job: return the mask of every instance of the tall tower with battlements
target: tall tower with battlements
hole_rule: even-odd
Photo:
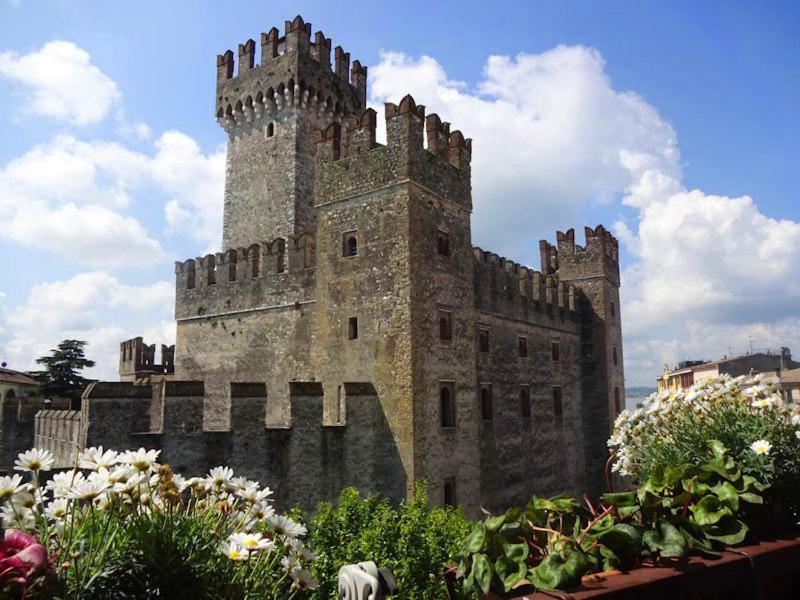
[[[315,230],[315,216],[313,205],[313,158],[312,133],[353,114],[360,114],[366,106],[367,69],[357,60],[350,64],[350,55],[339,46],[334,49],[332,66],[331,39],[317,31],[311,42],[311,25],[298,16],[292,21],[286,21],[284,36],[275,28],[261,35],[260,56],[256,63],[256,42],[251,39],[238,47],[238,64],[235,69],[233,52],[229,50],[217,57],[216,118],[228,134],[222,248],[243,247],[264,240],[272,240]]]

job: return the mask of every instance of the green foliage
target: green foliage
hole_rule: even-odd
[[[464,591],[503,594],[519,588],[568,589],[579,586],[583,576],[591,572],[632,567],[644,560],[656,561],[685,559],[692,552],[713,556],[725,547],[743,543],[749,529],[742,519],[749,508],[763,502],[762,492],[768,487],[751,475],[743,474],[723,444],[712,440],[701,464],[657,467],[636,491],[605,494],[596,507],[586,498],[585,505],[563,495],[548,499],[533,497],[524,509],[511,509],[503,515],[489,517],[475,525],[465,540],[459,565]]]
[[[56,348],[51,350],[50,355],[41,357],[36,360],[37,364],[45,365],[45,370],[33,373],[34,377],[40,382],[39,393],[46,397],[79,398],[85,387],[91,381],[82,377],[78,372],[85,368],[89,368],[95,365],[94,361],[86,359],[84,351],[87,342],[78,340],[63,340]]]
[[[318,600],[337,599],[336,584],[339,569],[342,565],[371,560],[393,571],[404,599],[413,600],[444,599],[446,595],[441,575],[445,566],[453,563],[470,525],[460,510],[451,508],[429,508],[427,501],[427,487],[425,482],[417,482],[413,500],[395,506],[383,498],[373,495],[362,497],[357,490],[350,488],[343,490],[337,504],[321,503],[310,521],[310,543],[318,556],[314,564],[314,572],[321,585],[312,597]]]

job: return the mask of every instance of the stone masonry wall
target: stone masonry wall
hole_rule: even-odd
[[[219,465],[230,466],[239,475],[258,480],[275,491],[276,507],[286,509],[297,506],[309,511],[319,501],[335,499],[344,486],[354,486],[365,492],[378,489],[396,502],[405,497],[406,483],[402,466],[381,406],[371,384],[347,383],[343,391],[347,420],[340,425],[324,426],[322,416],[322,389],[319,383],[293,382],[290,386],[290,409],[286,423],[265,425],[269,395],[264,383],[232,383],[228,394],[231,398],[231,426],[228,431],[202,432],[203,382],[167,381],[162,396],[153,399],[150,385],[100,384],[85,392],[82,416],[87,446],[101,445],[121,450],[142,447],[163,449],[159,461],[170,464],[178,473],[197,475]],[[146,426],[152,403],[163,403],[163,428],[155,431]],[[122,429],[105,426],[118,418],[123,413],[133,426]]]

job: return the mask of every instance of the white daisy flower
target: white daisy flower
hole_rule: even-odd
[[[293,580],[293,586],[297,589],[306,589],[311,590],[315,589],[319,586],[319,582],[314,579],[310,571],[296,566],[291,570],[290,574]]]
[[[135,451],[127,451],[119,456],[119,462],[129,465],[137,471],[142,472],[148,471],[155,468],[157,465],[156,461],[161,451],[159,450],[147,450],[141,448]]]
[[[78,467],[88,469],[95,471],[104,468],[109,470],[118,463],[119,453],[113,450],[108,450],[104,452],[103,446],[89,448],[80,453],[78,459]]]
[[[79,471],[64,471],[53,475],[51,479],[46,484],[46,488],[52,491],[54,498],[66,498],[72,488],[76,483],[85,479],[84,474]]]
[[[28,489],[28,483],[24,483],[21,475],[15,474],[12,476],[4,476],[0,477],[0,502],[3,502],[15,494],[22,492]]]
[[[268,539],[264,539],[262,533],[244,533],[240,532],[238,533],[231,534],[228,540],[230,544],[234,544],[240,546],[246,550],[253,552],[263,550],[271,550],[275,549],[276,545],[274,541]]]
[[[306,527],[296,522],[287,516],[279,514],[273,514],[266,518],[267,521],[277,535],[287,538],[294,538],[306,535],[307,531]]]
[[[34,448],[19,454],[13,470],[34,472],[43,471],[50,471],[54,462],[54,458],[51,452],[45,449]]]
[[[769,441],[762,439],[757,440],[750,445],[751,450],[758,455],[768,455],[772,448],[772,445]]]
[[[232,489],[233,485],[231,482],[234,476],[233,470],[228,467],[219,466],[211,469],[206,479],[206,484],[211,488],[215,490],[228,489]]]
[[[100,478],[89,478],[76,483],[72,488],[68,496],[69,498],[86,502],[92,502],[102,494],[108,490],[111,486],[107,478],[98,477]]]
[[[0,516],[4,528],[13,528],[23,530],[31,530],[35,525],[35,519],[33,511],[29,508],[23,506],[17,505],[13,502],[10,502],[0,509]]]
[[[57,498],[47,504],[45,508],[45,513],[48,518],[55,520],[60,520],[66,518],[69,507],[69,501],[65,498]]]
[[[767,408],[771,407],[774,403],[774,398],[757,398],[752,401],[752,406],[759,408]]]
[[[241,546],[235,543],[229,541],[221,545],[221,551],[230,559],[236,561],[241,561],[249,559],[249,552]]]
[[[290,572],[298,565],[298,561],[296,555],[286,555],[281,560],[281,564],[285,571]]]
[[[272,492],[269,488],[259,489],[258,483],[251,483],[246,487],[238,489],[236,493],[239,497],[252,503],[260,502],[264,500],[272,494]]]

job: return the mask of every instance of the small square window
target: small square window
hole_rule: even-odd
[[[444,480],[443,491],[443,503],[445,506],[454,507],[457,505],[456,492],[456,484],[455,477],[449,477]]]
[[[358,338],[358,321],[357,317],[350,317],[348,320],[348,339],[352,340]]]
[[[553,400],[554,416],[559,417],[563,416],[562,395],[562,387],[553,387]]]
[[[356,232],[349,232],[344,234],[343,239],[343,257],[354,257],[358,256],[358,240]]]
[[[551,341],[551,360],[554,362],[560,362],[560,343],[557,341]]]
[[[440,382],[439,387],[440,421],[442,428],[450,428],[455,427],[456,423],[455,408],[455,397],[454,386],[452,382]]]
[[[522,418],[527,419],[531,418],[531,413],[530,392],[528,386],[522,386],[520,389],[520,402],[521,414]]]
[[[479,348],[480,352],[485,353],[489,352],[489,329],[479,329]]]
[[[528,342],[527,337],[523,336],[518,336],[518,351],[519,357],[528,357]]]
[[[452,314],[448,311],[440,310],[438,314],[439,334],[440,339],[446,341],[452,340]]]
[[[437,253],[442,256],[450,256],[450,245],[449,234],[446,232],[438,229],[436,239],[436,243]]]
[[[492,420],[493,416],[492,397],[492,388],[491,384],[482,384],[480,392],[481,394],[481,414],[484,421]]]

